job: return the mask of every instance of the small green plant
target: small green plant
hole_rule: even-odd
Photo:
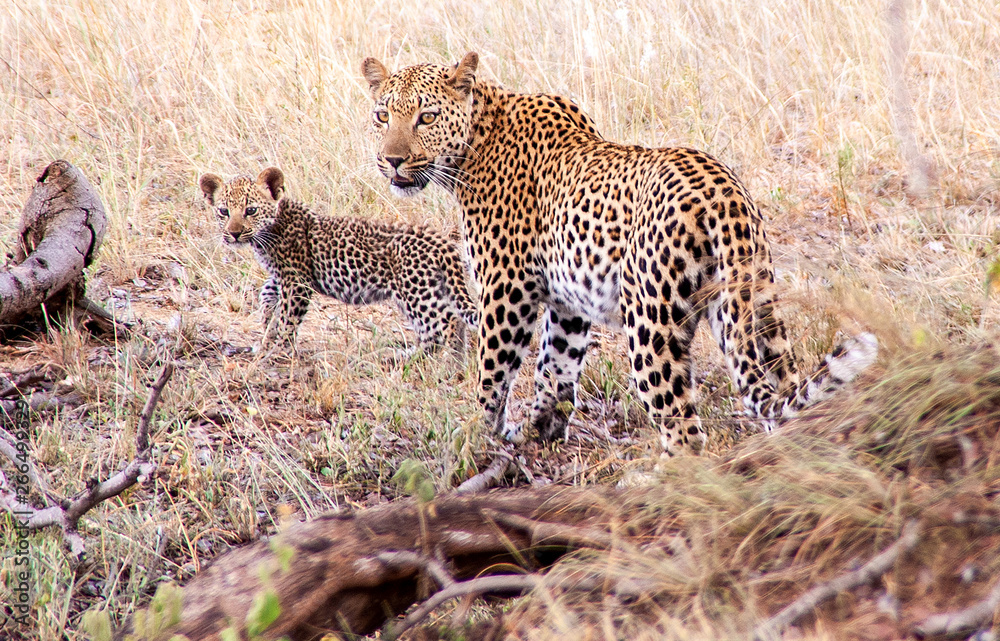
[[[403,493],[413,496],[424,502],[430,502],[435,497],[435,488],[431,476],[424,463],[414,459],[407,459],[402,461],[392,479]]]
[[[100,610],[90,610],[84,613],[81,622],[81,628],[88,636],[91,641],[111,641],[113,632],[110,616],[107,610],[102,609]]]
[[[273,589],[269,588],[260,592],[255,596],[254,601],[246,616],[246,626],[248,635],[252,639],[261,635],[280,615],[282,610],[276,593]]]
[[[854,177],[854,165],[855,151],[850,142],[845,142],[844,146],[837,152],[837,170],[836,177],[837,183],[835,191],[839,215],[847,222],[849,228],[853,233],[853,225],[848,202],[847,190]]]
[[[175,583],[169,582],[160,584],[148,608],[136,611],[133,617],[133,633],[125,637],[130,641],[138,641],[155,638],[180,621],[182,609],[182,589]],[[92,619],[97,622],[97,615]],[[94,641],[99,641],[96,637]]]

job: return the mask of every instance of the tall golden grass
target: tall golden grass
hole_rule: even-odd
[[[903,21],[892,22],[882,1],[680,0],[529,2],[378,1],[8,0],[0,11],[0,250],[7,248],[34,178],[53,158],[68,158],[95,183],[112,220],[91,279],[93,295],[148,324],[137,340],[103,348],[68,330],[36,345],[0,351],[0,373],[45,362],[58,367],[89,401],[83,410],[38,417],[35,454],[54,477],[52,489],[69,495],[129,456],[131,430],[171,315],[182,314],[193,346],[164,396],[156,441],[162,444],[164,477],[139,500],[110,501],[86,520],[91,559],[83,568],[70,568],[54,532],[32,538],[37,595],[34,632],[39,639],[75,639],[80,610],[102,606],[119,619],[144,602],[161,578],[185,578],[224,547],[274,530],[280,504],[301,515],[396,495],[389,479],[402,458],[418,458],[444,490],[481,462],[491,438],[481,432],[469,374],[425,360],[387,367],[377,354],[395,340],[399,319],[389,311],[317,305],[302,333],[311,359],[278,364],[211,353],[212,341],[252,344],[260,326],[249,316],[263,275],[248,256],[220,249],[216,223],[203,209],[196,179],[205,170],[231,175],[279,165],[288,177],[291,195],[329,212],[450,226],[459,216],[449,196],[435,188],[408,202],[394,199],[371,166],[364,131],[369,106],[359,61],[375,55],[392,68],[423,61],[453,62],[472,49],[480,54],[480,75],[516,90],[557,92],[574,98],[609,138],[638,144],[695,146],[719,156],[741,175],[768,216],[785,313],[802,354],[814,357],[830,347],[839,328],[872,327],[893,356],[925,343],[978,340],[993,335],[1000,316],[989,275],[1000,273],[1000,6],[985,0],[903,2]],[[606,443],[590,450],[573,443],[563,481],[592,482],[629,455]],[[933,185],[923,198],[909,198],[897,117],[906,110],[914,148],[933,165]],[[714,347],[699,356],[708,423],[724,425],[725,377],[714,370]],[[627,366],[608,349],[588,372],[587,395],[623,389]],[[220,409],[228,416],[215,431],[195,419]],[[905,59],[891,58],[891,35],[906,45]],[[892,91],[902,81],[911,104],[900,106]],[[669,634],[684,639],[682,623],[671,622]],[[136,278],[156,283],[153,295]]]

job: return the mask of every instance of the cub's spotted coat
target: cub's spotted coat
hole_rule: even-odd
[[[464,323],[476,328],[479,315],[467,289],[465,264],[457,247],[441,234],[430,229],[388,225],[350,217],[321,216],[302,204],[284,197],[284,176],[278,168],[267,168],[255,180],[249,176],[238,176],[226,183],[216,174],[204,174],[199,184],[207,201],[217,212],[224,229],[224,242],[235,245],[249,244],[269,275],[259,295],[268,329],[265,342],[273,336],[292,341],[314,291],[354,305],[394,300],[411,324],[421,342],[433,347],[442,346],[451,330],[464,337]]]
[[[813,374],[801,379],[782,323],[773,315],[774,289],[769,248],[759,211],[732,170],[704,152],[682,148],[653,149],[607,142],[575,104],[558,95],[513,93],[474,77],[479,58],[472,52],[454,67],[420,63],[391,74],[373,57],[361,66],[374,102],[370,127],[378,166],[398,195],[413,195],[433,180],[455,195],[463,211],[465,240],[480,288],[479,397],[489,422],[517,441],[521,427],[505,425],[507,394],[528,348],[541,304],[545,306],[530,423],[544,439],[564,436],[569,416],[561,408],[566,400],[573,404],[593,321],[624,328],[636,391],[652,420],[660,426],[662,447],[668,452],[703,443],[705,436],[694,408],[690,346],[698,320],[706,317],[745,406],[767,420],[790,415],[851,380],[875,358],[878,343],[867,333],[839,348]]]

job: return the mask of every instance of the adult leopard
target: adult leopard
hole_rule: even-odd
[[[654,149],[605,141],[588,116],[569,100],[559,95],[514,93],[475,77],[479,56],[470,52],[454,67],[420,63],[391,74],[377,59],[367,58],[361,66],[373,99],[371,127],[378,167],[398,195],[416,194],[432,181],[454,194],[463,211],[465,242],[480,287],[479,396],[487,421],[513,441],[521,440],[520,425],[507,425],[505,408],[510,385],[529,346],[540,305],[546,305],[535,377],[536,396],[529,420],[542,440],[564,436],[569,417],[564,401],[574,403],[592,321],[625,328],[635,389],[650,417],[659,427],[665,453],[701,446],[706,436],[695,411],[690,344],[699,320],[706,317],[745,406],[770,425],[831,394],[875,360],[876,337],[865,333],[837,348],[812,374],[801,378],[783,325],[774,315],[773,270],[761,215],[742,184],[728,167],[704,152],[683,148]]]

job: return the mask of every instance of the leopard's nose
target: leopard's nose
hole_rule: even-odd
[[[387,163],[392,166],[393,169],[398,169],[401,164],[405,161],[405,158],[401,156],[385,156],[384,158]]]
[[[240,231],[230,231],[228,232],[233,241],[238,241],[240,236],[242,232]]]

